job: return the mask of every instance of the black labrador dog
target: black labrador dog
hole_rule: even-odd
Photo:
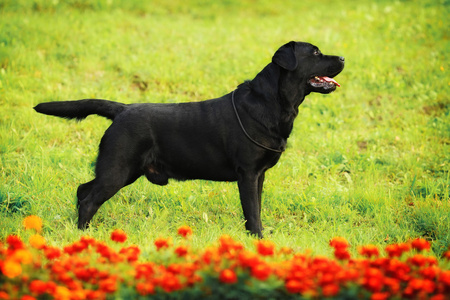
[[[289,42],[277,50],[269,64],[252,80],[239,85],[236,90],[219,98],[200,102],[168,104],[125,104],[104,100],[92,99],[42,103],[34,108],[39,113],[80,120],[91,114],[95,114],[114,120],[101,139],[95,172],[97,176],[91,181],[80,185],[77,190],[78,204],[78,228],[85,229],[101,205],[125,186],[130,184],[144,174],[150,182],[159,185],[167,185],[169,178],[180,180],[200,179],[219,181],[237,181],[247,230],[262,238],[261,201],[265,172],[276,164],[284,150],[300,105],[308,94],[315,92],[326,94],[335,90],[339,84],[332,78],[344,70],[344,57],[323,55],[316,46],[301,42]]]

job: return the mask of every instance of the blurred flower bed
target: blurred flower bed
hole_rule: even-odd
[[[405,243],[389,245],[383,250],[371,245],[358,247],[359,257],[354,257],[350,254],[348,241],[341,237],[332,238],[330,245],[334,250],[334,258],[297,252],[285,247],[277,247],[273,242],[266,240],[256,240],[254,249],[247,249],[239,242],[226,235],[222,236],[215,245],[202,249],[192,249],[190,243],[193,232],[190,227],[183,226],[178,229],[179,238],[175,242],[170,239],[160,238],[153,241],[159,256],[158,262],[148,261],[141,257],[141,251],[138,245],[126,245],[127,235],[120,229],[112,231],[111,238],[114,243],[110,245],[90,237],[84,237],[62,248],[47,245],[45,239],[41,234],[42,220],[36,216],[30,216],[24,219],[23,224],[30,233],[26,244],[21,237],[11,235],[0,243],[0,299],[76,299],[194,299],[198,298],[221,299],[312,299],[332,298],[353,299],[450,299],[450,250],[444,253],[444,259],[439,261],[434,257],[426,254],[431,244],[422,238]]]

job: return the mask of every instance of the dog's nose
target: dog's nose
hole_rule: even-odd
[[[345,62],[345,58],[342,56],[340,56],[339,59],[343,64]]]

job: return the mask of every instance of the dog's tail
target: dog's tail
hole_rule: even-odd
[[[41,103],[34,107],[36,111],[43,114],[56,116],[71,119],[81,120],[92,114],[96,114],[112,120],[125,109],[127,105],[125,104],[107,100],[93,99],[84,99],[86,100],[65,101]]]

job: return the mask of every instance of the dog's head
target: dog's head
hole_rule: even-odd
[[[302,42],[289,42],[277,50],[271,61],[276,64],[288,72],[287,75],[292,79],[289,81],[295,80],[299,88],[307,93],[316,92],[325,94],[333,92],[339,84],[333,78],[343,70],[345,62],[344,58],[340,56],[323,55],[317,47],[311,44]]]

